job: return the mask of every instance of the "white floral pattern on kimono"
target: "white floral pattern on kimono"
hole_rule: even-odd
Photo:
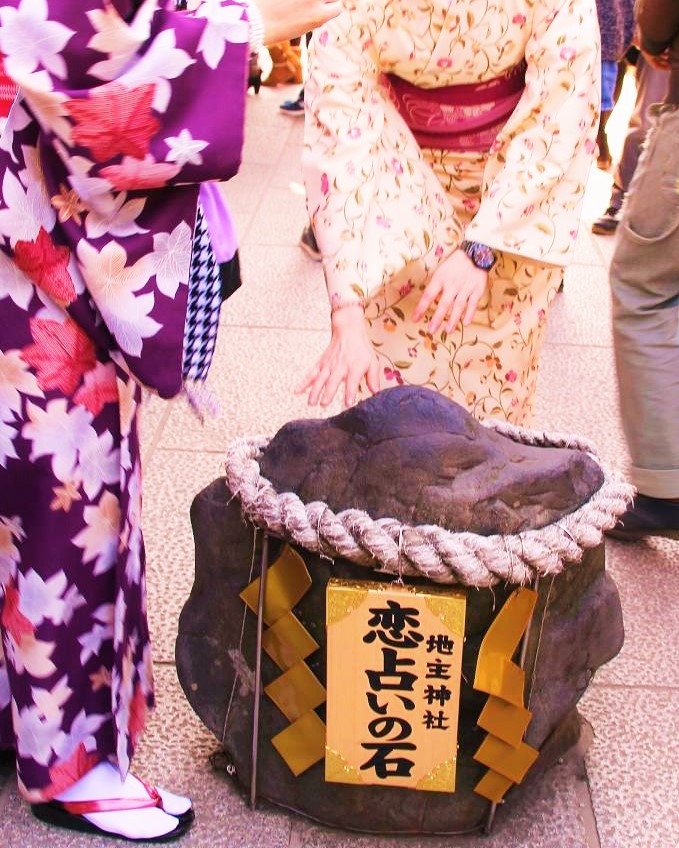
[[[228,0],[199,1],[193,14],[175,12],[173,4],[151,0],[0,0],[0,45],[7,71],[21,89],[0,142],[0,590],[0,746],[15,748],[20,790],[30,802],[50,799],[104,758],[126,771],[153,696],[141,528],[141,475],[137,423],[142,385],[167,398],[180,392],[191,244],[200,182],[231,177],[238,168],[242,148],[249,32],[245,5]]]

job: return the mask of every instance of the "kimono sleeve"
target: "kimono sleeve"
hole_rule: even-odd
[[[106,179],[116,191],[145,190],[173,184],[188,184],[231,177],[238,168],[242,149],[249,31],[246,6],[229,0],[201,2],[192,13],[174,11],[173,3],[121,0],[92,0],[89,4],[64,0],[3,0],[0,10],[0,49],[5,57],[6,72],[19,85],[24,102],[69,169],[88,167],[88,177]]]
[[[49,297],[141,383],[166,398],[181,390],[189,271],[200,184],[230,178],[238,169],[243,141],[249,30],[246,5],[228,0],[205,0],[188,14],[157,0],[0,0],[0,50],[4,54],[6,71],[19,84],[19,93],[0,143],[0,162],[4,169],[0,199],[0,248],[28,275],[43,299]],[[57,298],[38,272],[42,265],[25,256],[60,257],[66,286]]]
[[[466,229],[465,237],[543,263],[564,266],[571,260],[576,241],[581,207],[595,149],[600,99],[600,45],[595,0],[553,0],[536,5],[531,35],[526,46],[526,89],[513,114],[495,141],[485,172],[480,209]]]
[[[323,257],[324,271],[331,305],[368,299],[404,267],[420,261],[434,267],[443,249],[449,252],[460,239],[460,230],[452,209],[432,169],[427,165],[413,136],[388,96],[373,35],[378,29],[381,18],[380,4],[347,4],[339,16],[317,30],[310,44],[309,72],[305,88],[306,121],[302,164],[309,214]]]

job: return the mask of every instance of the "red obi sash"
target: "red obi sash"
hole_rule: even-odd
[[[497,135],[517,105],[525,86],[526,62],[522,62],[502,76],[479,83],[454,85],[437,88],[421,88],[393,74],[383,75],[390,90],[393,102],[411,130],[420,146],[440,149],[484,152],[489,150]]]

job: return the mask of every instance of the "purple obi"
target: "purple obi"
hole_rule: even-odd
[[[521,62],[502,76],[479,83],[454,85],[437,88],[421,88],[393,74],[383,75],[390,90],[393,102],[411,130],[420,146],[439,149],[483,152],[487,151],[517,105],[525,86],[526,62]]]

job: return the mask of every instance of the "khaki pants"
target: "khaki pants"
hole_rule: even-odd
[[[679,498],[679,108],[666,105],[651,108],[653,125],[627,195],[610,270],[613,310],[613,332],[623,425],[632,460],[631,480],[641,493],[654,497]]]

